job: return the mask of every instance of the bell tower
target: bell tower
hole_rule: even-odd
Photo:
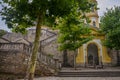
[[[92,7],[91,10],[92,11],[86,14],[86,15],[90,20],[91,21],[90,24],[91,26],[99,28],[99,18],[97,10],[96,11],[95,7]],[[97,4],[97,1],[95,0],[89,0],[89,1],[94,3]]]

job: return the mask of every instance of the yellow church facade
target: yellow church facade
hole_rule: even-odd
[[[107,49],[103,44],[104,39],[105,41],[105,35],[99,32],[100,27],[99,24],[99,18],[97,10],[95,10],[91,12],[86,14],[87,17],[91,20],[90,24],[90,28],[92,32],[91,33],[90,35],[94,37],[92,40],[84,44],[78,49],[78,53],[76,57],[76,64],[78,67],[81,66],[87,67],[91,66],[95,66],[99,65],[97,66],[111,65],[111,58],[109,54],[108,53]],[[98,2],[95,0],[91,0],[96,3]]]

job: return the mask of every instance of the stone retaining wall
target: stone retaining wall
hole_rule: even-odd
[[[21,78],[25,77],[28,69],[27,70],[28,66],[28,60],[29,56],[28,54],[17,51],[0,51],[0,73],[0,80],[2,80],[3,77],[3,80],[7,80],[5,76],[10,77],[15,78],[20,77],[18,78],[23,77]],[[48,68],[48,67],[43,64],[42,64],[38,62],[37,63],[37,67],[35,73],[35,74],[39,76],[43,76],[54,75],[54,71],[53,71],[49,69]],[[5,75],[3,76],[1,76],[1,75]]]

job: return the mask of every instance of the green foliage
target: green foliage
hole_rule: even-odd
[[[16,32],[20,32],[22,33],[26,32],[26,28],[36,25],[36,21],[39,15],[42,15],[43,17],[42,25],[46,25],[51,26],[56,25],[56,18],[63,17],[67,16],[71,11],[73,7],[75,7],[76,2],[78,5],[78,10],[76,11],[82,12],[86,12],[90,11],[90,7],[94,5],[93,3],[89,3],[88,0],[68,0],[70,1],[66,0],[2,0],[1,3],[2,7],[3,5],[2,11],[0,11],[1,16],[2,14],[2,19],[5,20],[5,24],[6,23],[8,27],[14,29],[12,30]]]
[[[50,16],[52,15],[62,15],[60,11],[63,11],[62,7],[61,9],[58,8],[59,7],[61,7],[59,6],[63,3],[67,0],[62,1],[61,4],[59,4],[59,5],[57,4],[61,1],[59,0],[51,0],[53,1],[49,0],[34,0],[31,2],[28,1],[30,0],[2,0],[4,1],[2,2],[7,4],[7,7],[6,5],[2,5],[4,6],[1,12],[2,17],[3,15],[3,20],[5,20],[7,25],[9,26],[7,27],[14,29],[13,31],[17,32],[21,32],[24,33],[26,29],[27,28],[31,26],[35,25],[36,20],[38,16],[39,15],[40,15],[44,14],[44,18],[45,18],[45,14],[47,14],[46,11],[49,10],[50,10],[49,13],[50,14],[46,16],[52,17]],[[68,11],[67,10],[69,10],[70,9],[69,7],[66,9],[65,7],[67,6],[63,5],[62,5],[64,8],[64,13]],[[58,9],[60,13],[58,14]],[[54,7],[55,5],[56,7]],[[58,7],[57,6],[58,5],[58,6]]]
[[[90,37],[86,37],[84,36],[90,34],[90,30],[88,26],[86,25],[85,25],[83,17],[81,18],[77,16],[81,16],[80,15],[79,13],[81,12],[76,12],[77,8],[78,7],[74,7],[70,14],[68,14],[70,15],[66,17],[60,21],[58,26],[60,31],[59,32],[59,36],[58,41],[60,44],[60,45],[59,49],[62,50],[75,50],[81,46],[83,44],[87,42],[93,38],[89,36]]]
[[[103,32],[106,34],[106,38],[105,45],[110,48],[119,49],[120,49],[120,7],[115,7],[113,8],[107,10],[107,11],[101,19],[101,24],[102,28],[101,26]]]
[[[14,29],[13,31],[17,32],[21,32],[24,33],[26,29],[27,28],[31,26],[33,26],[37,23],[35,23],[39,15],[43,15],[44,16],[44,20],[42,25],[46,25],[45,24],[47,20],[47,23],[49,23],[53,24],[55,21],[56,16],[61,16],[61,17],[66,15],[69,14],[70,10],[71,9],[73,4],[73,0],[68,0],[70,1],[66,0],[31,0],[31,3],[30,0],[3,0],[3,4],[4,3],[8,5],[3,5],[3,10],[2,8],[1,15],[3,16],[3,20],[5,20],[7,25],[9,26],[7,27]]]
[[[0,30],[0,38],[8,32],[4,30]]]
[[[83,34],[84,30],[83,31],[79,31],[82,30],[84,28],[87,30],[88,29],[84,27],[82,28],[81,26],[84,26],[83,21],[79,20],[80,19],[79,16],[82,16],[80,17],[85,18],[84,12],[89,12],[93,6],[95,6],[96,5],[92,2],[89,2],[89,0],[57,0],[4,0],[0,3],[2,4],[6,4],[8,5],[3,5],[3,8],[1,12],[0,12],[2,16],[2,19],[6,21],[5,23],[7,24],[9,28],[12,28],[12,31],[17,32],[26,33],[26,29],[29,27],[36,25],[37,21],[39,15],[42,15],[42,18],[41,25],[45,25],[54,27],[58,24],[57,21],[58,19],[58,21],[62,19],[63,21],[61,22],[64,22],[65,21],[66,26],[70,26],[74,24],[74,26],[77,26],[76,28],[74,27],[77,31],[77,28],[79,26],[81,27],[78,30],[78,32],[82,32],[77,34],[80,36],[80,34]],[[78,33],[72,33],[71,35],[76,34]],[[67,22],[64,20],[68,20],[68,22]],[[70,17],[70,21],[69,19]]]

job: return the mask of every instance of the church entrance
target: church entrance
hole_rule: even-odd
[[[88,45],[87,48],[87,63],[88,67],[91,66],[92,67],[96,67],[94,66],[99,65],[99,61],[98,52],[98,47],[94,44],[92,43]]]

